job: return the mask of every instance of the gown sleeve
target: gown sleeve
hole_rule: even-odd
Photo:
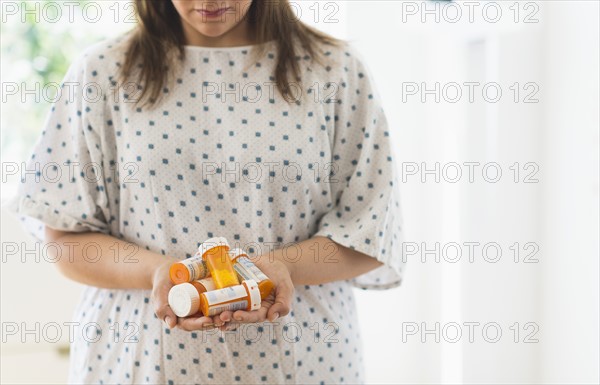
[[[17,195],[7,203],[6,208],[18,216],[26,231],[39,240],[44,240],[44,226],[60,230],[74,232],[95,231],[109,233],[109,204],[106,192],[106,184],[112,182],[112,177],[105,167],[101,136],[102,125],[106,123],[104,102],[97,83],[92,78],[95,71],[86,65],[85,55],[82,54],[70,67],[60,86],[60,90],[46,119],[41,136],[37,140],[29,160],[22,165]]]
[[[380,261],[383,265],[352,280],[353,286],[364,289],[386,289],[400,285],[405,264],[401,255],[402,230],[402,217],[399,195],[399,181],[396,162],[387,121],[378,95],[368,70],[354,51],[350,47],[345,54],[342,77],[336,102],[335,128],[332,151],[334,175],[330,177],[333,206],[320,220],[317,235],[327,237],[339,244],[367,255]]]

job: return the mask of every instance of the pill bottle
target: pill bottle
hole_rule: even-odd
[[[179,317],[186,317],[194,314],[198,312],[200,307],[200,296],[202,293],[216,289],[212,278],[206,278],[201,280],[193,281],[189,283],[183,283],[173,286],[169,292],[168,297],[168,301],[169,305],[175,314]]]
[[[199,246],[199,251],[214,281],[216,288],[219,289],[240,284],[230,258],[228,254],[229,248],[227,241],[224,237],[215,237],[207,240]]]
[[[203,279],[209,276],[209,271],[205,262],[202,257],[202,254],[198,251],[193,257],[174,263],[170,266],[169,272],[169,276],[173,284],[175,285],[186,282],[191,282],[196,280]]]
[[[253,280],[243,280],[242,284],[205,292],[200,294],[200,310],[204,316],[213,316],[228,310],[230,311],[243,310],[251,311],[260,309],[261,305],[261,298],[258,284]]]
[[[251,261],[246,253],[242,249],[237,248],[229,250],[229,255],[233,263],[233,268],[242,280],[253,280],[257,282],[263,300],[270,294],[274,287],[274,283]]]

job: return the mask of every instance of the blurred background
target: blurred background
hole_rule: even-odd
[[[364,1],[307,1],[294,1],[299,19],[333,35],[353,42],[363,56],[383,98],[401,174],[405,229],[403,249],[408,266],[402,287],[389,291],[357,291],[368,383],[599,383],[599,155],[599,3],[595,1],[504,1],[500,2]],[[26,160],[50,106],[52,87],[35,90],[35,84],[59,84],[71,60],[89,44],[123,33],[134,26],[133,8],[129,1],[2,2],[1,46],[2,84],[1,143],[2,157],[2,203],[14,194],[18,176],[12,175],[9,166]],[[68,363],[68,323],[80,292],[80,286],[61,277],[53,265],[40,257],[40,249],[10,214],[2,212],[1,316],[2,320],[1,383],[65,383]]]

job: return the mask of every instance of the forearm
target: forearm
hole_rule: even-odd
[[[60,271],[69,278],[87,285],[113,289],[151,289],[153,276],[158,267],[166,263],[171,263],[173,259],[147,250],[136,245],[105,234],[93,232],[79,233],[62,232],[46,228],[46,242],[55,247],[47,247],[48,251],[54,255],[49,256],[56,260]]]
[[[382,265],[378,260],[367,255],[340,245],[325,237],[314,237],[298,243],[293,246],[275,250],[267,258],[281,261],[288,267],[294,285],[316,285],[335,281],[351,279],[368,272]],[[261,263],[268,263],[268,261],[261,261]]]

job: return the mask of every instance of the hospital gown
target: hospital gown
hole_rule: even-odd
[[[244,248],[254,257],[319,234],[383,262],[382,266],[352,280],[295,288],[291,314],[272,323],[245,325],[231,332],[170,330],[154,314],[149,290],[112,290],[86,286],[73,317],[79,328],[71,347],[70,383],[100,383],[230,384],[241,383],[359,383],[364,381],[363,352],[352,287],[381,290],[399,285],[403,274],[401,247],[402,227],[397,174],[389,129],[371,76],[350,44],[318,46],[324,53],[321,64],[304,55],[298,56],[303,82],[292,87],[295,100],[285,101],[275,88],[274,71],[277,55],[273,41],[266,43],[266,54],[255,60],[251,46],[223,48],[185,46],[185,61],[163,92],[156,108],[133,104],[140,90],[134,84],[116,85],[117,71],[124,59],[124,35],[91,46],[74,61],[64,79],[59,100],[54,103],[26,169],[38,171],[24,175],[18,196],[11,204],[29,231],[40,239],[44,225],[72,232],[94,231],[105,233],[152,251],[182,259],[192,256],[200,242],[212,236],[226,237],[231,245]],[[133,249],[99,257],[135,263]],[[322,258],[335,264],[335,255],[296,255],[290,247],[289,259]],[[94,249],[87,253],[96,258]]]

